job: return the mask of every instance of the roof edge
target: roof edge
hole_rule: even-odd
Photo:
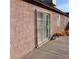
[[[24,0],[22,1],[28,2],[35,5],[39,6],[43,8],[45,8],[49,10],[54,11],[58,13],[63,14],[65,16],[69,17],[69,15],[62,11],[56,8],[57,7],[50,6],[41,2],[37,0]]]

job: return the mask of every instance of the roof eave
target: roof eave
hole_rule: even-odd
[[[56,12],[64,15],[68,17],[70,16],[68,15],[62,11],[56,8],[43,3],[37,0],[24,0],[22,1],[28,2],[35,5],[48,9]]]

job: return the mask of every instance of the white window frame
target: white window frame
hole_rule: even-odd
[[[60,27],[61,21],[60,15],[58,16],[57,17],[57,26]]]
[[[46,16],[46,15],[49,16],[48,23],[49,23],[49,26],[48,27],[49,29],[48,29],[48,34],[47,35],[49,37],[50,36],[50,14],[49,13],[43,12],[42,11],[37,11],[37,15],[39,15],[39,13],[42,13],[43,14],[43,16]],[[44,24],[46,26],[46,23],[45,22],[46,22],[46,19],[41,21],[43,25]],[[37,17],[39,19],[40,17]],[[46,35],[46,32],[44,33]],[[37,28],[39,30],[39,28]],[[44,27],[45,30],[44,31],[46,30]],[[45,15],[44,14],[45,14]],[[43,18],[42,19],[43,19]],[[44,21],[45,21],[45,22]],[[45,23],[45,24],[44,24]],[[39,27],[40,27],[40,26]]]

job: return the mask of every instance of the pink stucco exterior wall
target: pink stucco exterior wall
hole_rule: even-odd
[[[65,25],[65,18],[68,18],[68,17],[58,13],[54,12],[53,12],[51,16],[52,17],[51,20],[51,31],[52,35],[55,33],[59,32],[63,32],[66,26]],[[58,30],[57,23],[57,16],[59,16],[60,14],[60,17],[61,21],[59,22],[61,22],[60,25],[59,29]],[[68,20],[69,19],[67,19],[67,20]]]
[[[11,0],[11,23],[10,21],[11,25],[10,29],[11,27],[11,33],[10,31],[11,35],[11,43],[10,41],[11,45],[11,59],[20,59],[25,55],[31,51],[35,48],[35,42],[36,44],[35,39],[35,27],[34,20],[35,22],[34,14],[35,8],[37,11],[41,11],[49,13],[51,16],[50,18],[51,22],[51,37],[56,31],[57,33],[56,21],[56,17],[57,13],[51,11],[37,6],[31,4],[26,2],[24,2],[21,0]],[[62,22],[61,26],[60,30],[61,32],[64,28],[64,25],[63,26],[62,24],[64,24],[64,16],[62,15],[61,14],[62,20]]]
[[[19,0],[11,0],[11,59],[19,59],[29,52],[29,51],[33,50],[34,46],[35,47],[34,32],[34,13],[31,5],[31,8],[29,4]]]

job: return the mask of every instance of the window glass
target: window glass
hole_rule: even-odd
[[[57,26],[59,27],[60,26],[60,22],[61,22],[60,16],[57,16]]]
[[[37,12],[37,30],[39,31],[41,38],[41,39],[45,39],[44,38],[49,36],[49,26],[50,28],[49,23],[49,19],[50,17],[48,13],[42,12]]]

